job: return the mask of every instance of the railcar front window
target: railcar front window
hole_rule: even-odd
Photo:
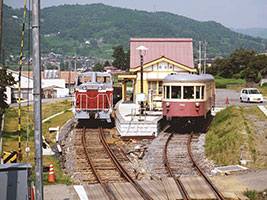
[[[84,83],[87,82],[91,82],[91,76],[86,76],[82,77],[84,78]]]
[[[181,86],[172,86],[171,90],[172,90],[171,94],[172,92],[171,97],[173,99],[181,99]]]
[[[165,89],[166,93],[166,98],[169,99],[170,97],[170,86],[166,86],[166,91]]]
[[[200,90],[201,86],[196,86],[196,99],[200,99]]]
[[[194,99],[194,87],[192,86],[184,86],[184,99]]]

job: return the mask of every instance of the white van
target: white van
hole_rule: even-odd
[[[240,95],[240,101],[243,102],[243,101],[250,102],[258,102],[262,103],[263,101],[263,97],[261,93],[260,93],[258,89],[254,88],[245,88],[241,90]]]

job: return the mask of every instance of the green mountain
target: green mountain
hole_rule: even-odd
[[[234,32],[218,23],[211,21],[205,22],[201,22],[171,13],[163,12],[150,12],[133,10],[114,7],[101,4],[91,4],[89,5],[69,5],[57,6],[41,9],[41,33],[42,53],[47,53],[52,51],[56,53],[61,53],[71,55],[75,54],[98,58],[110,58],[113,51],[112,47],[122,44],[127,51],[129,48],[129,39],[132,37],[149,37],[176,38],[180,37],[193,38],[194,42],[195,54],[197,54],[198,40],[208,41],[208,56],[227,56],[235,49],[241,45],[249,49],[254,49],[260,53],[262,50],[262,41],[267,44],[267,40],[244,35],[241,38],[239,33]],[[14,19],[11,15],[17,15],[22,16],[22,10],[15,9],[5,6],[3,11],[10,14],[4,14],[4,28],[9,27],[5,31],[5,39],[9,42],[5,42],[4,45],[8,52],[16,52],[20,50],[17,40],[21,31],[21,21],[17,20],[18,23],[13,23]]]
[[[255,37],[259,37],[267,39],[267,28],[260,28],[254,27],[256,28],[252,28],[238,29],[233,29],[234,31],[244,34],[249,35]]]

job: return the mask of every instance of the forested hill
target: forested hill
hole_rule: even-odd
[[[153,37],[174,38],[185,37],[194,39],[194,49],[198,48],[198,40],[207,40],[209,44],[208,47],[208,54],[210,57],[215,56],[228,56],[236,47],[243,46],[249,49],[254,49],[259,52],[263,49],[262,39],[244,35],[234,32],[218,23],[212,21],[206,22],[201,22],[171,13],[163,12],[150,12],[126,9],[103,5],[104,4],[92,4],[88,5],[67,5],[45,8],[41,10],[41,14],[42,52],[46,53],[52,51],[56,53],[71,54],[85,55],[86,56],[108,58],[112,53],[112,47],[118,45],[122,44],[125,49],[129,49],[129,39],[132,37]],[[5,11],[14,12],[20,11],[5,7]],[[5,14],[5,19],[6,25],[10,23]],[[85,41],[89,41],[91,45],[85,45]],[[19,45],[16,47],[12,44],[12,48],[16,48],[19,50]],[[7,37],[13,35],[5,32]],[[18,27],[14,27],[17,32]],[[10,28],[6,31],[12,31]],[[267,40],[264,41],[267,45]]]

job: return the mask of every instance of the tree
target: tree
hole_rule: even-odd
[[[104,67],[109,66],[110,66],[110,65],[109,61],[105,61],[104,66]]]
[[[1,131],[2,120],[3,114],[4,116],[5,110],[10,106],[6,103],[7,97],[6,93],[6,88],[7,86],[11,86],[15,84],[16,83],[15,79],[12,75],[12,73],[7,71],[7,67],[4,67],[0,69],[0,129]]]
[[[93,68],[93,71],[103,71],[104,70],[104,66],[102,64],[98,63],[97,62]]]
[[[125,63],[126,69],[129,69],[130,67],[130,51],[129,49],[125,55]]]
[[[113,66],[119,68],[117,69],[125,70],[126,68],[126,58],[124,50],[122,45],[120,45],[116,47],[113,47],[114,51],[113,52],[112,57],[116,58],[115,59],[112,64]]]

